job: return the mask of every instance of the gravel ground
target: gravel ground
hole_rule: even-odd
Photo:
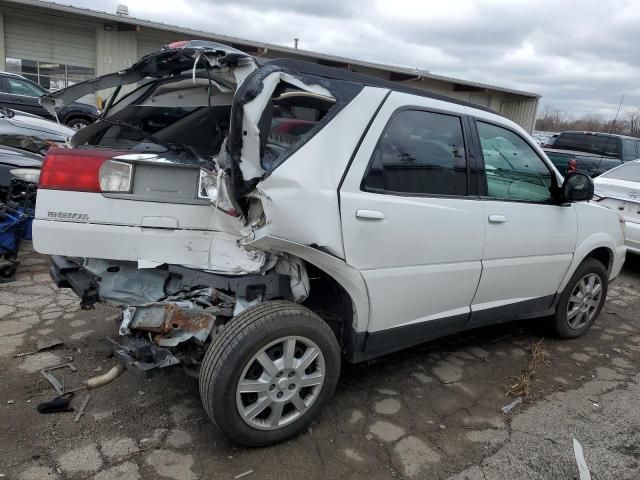
[[[100,306],[84,312],[71,292],[55,288],[47,275],[48,259],[30,251],[27,244],[16,282],[0,285],[0,475],[6,478],[28,479],[91,478],[100,479],[232,479],[246,472],[242,479],[389,479],[416,478],[469,480],[518,479],[578,479],[572,443],[574,437],[582,444],[593,479],[640,479],[640,376],[636,370],[640,356],[640,258],[630,257],[621,277],[611,286],[607,303],[599,321],[585,337],[567,342],[552,338],[541,320],[490,327],[443,339],[365,364],[344,367],[336,396],[313,427],[305,435],[284,444],[259,450],[234,447],[210,422],[199,404],[197,382],[177,372],[145,381],[126,373],[114,383],[93,392],[84,415],[75,423],[75,413],[40,415],[35,405],[54,396],[53,390],[39,373],[40,368],[73,360],[78,372],[65,371],[64,384],[75,385],[116,365],[104,337],[116,333],[111,317],[115,310]],[[524,402],[505,415],[500,409],[514,399],[505,395],[505,385],[528,366],[531,345],[540,340],[547,364],[539,364]],[[60,349],[19,357],[15,354],[34,351],[38,340],[54,336],[65,342]],[[77,410],[86,394],[81,392],[72,402]]]

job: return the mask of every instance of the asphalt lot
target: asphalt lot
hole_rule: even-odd
[[[78,371],[64,374],[65,384],[78,384],[85,378],[105,372],[115,364],[104,337],[115,333],[111,309],[102,307],[83,312],[71,292],[54,288],[47,273],[48,259],[25,249],[16,283],[0,284],[0,476],[21,479],[92,478],[101,479],[234,479],[300,479],[359,479],[416,478],[469,480],[518,479],[573,479],[579,477],[571,439],[581,442],[593,479],[640,479],[640,374],[636,371],[640,354],[640,258],[630,256],[621,277],[611,286],[607,303],[599,321],[584,338],[565,342],[549,336],[541,320],[490,327],[433,342],[362,365],[345,366],[336,395],[317,423],[304,435],[285,444],[263,449],[236,448],[210,423],[200,405],[196,381],[178,372],[146,381],[127,374],[93,393],[83,416],[75,423],[75,413],[38,414],[36,404],[54,397],[54,391],[38,372],[42,367],[66,362],[71,356]],[[514,400],[505,394],[505,387],[528,366],[531,346],[540,340],[546,363],[539,364],[523,403],[504,415],[500,409]],[[16,354],[33,351],[39,339],[54,336],[65,342],[59,349],[15,358]],[[80,393],[72,402],[77,410],[86,393]]]

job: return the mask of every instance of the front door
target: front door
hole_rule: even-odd
[[[4,77],[4,84],[6,87],[6,93],[2,95],[2,101],[4,106],[28,113],[44,117],[51,117],[39,103],[39,97],[45,93],[41,88],[24,79],[9,77]]]
[[[473,301],[470,325],[479,325],[544,311],[551,306],[556,292],[571,263],[577,239],[577,221],[573,204],[558,205],[552,197],[550,187],[557,182],[551,169],[528,142],[516,132],[490,123],[476,120],[477,132],[485,167],[485,175],[480,175],[483,219],[486,231],[482,274],[479,287]]]
[[[443,112],[436,109],[450,106],[435,100],[395,92],[390,95],[372,124],[357,153],[340,190],[340,202],[346,263],[361,271],[368,290],[371,309],[365,350],[373,352],[392,351],[460,328],[468,320],[471,302],[480,278],[484,235],[484,226],[481,203],[477,197],[470,167],[472,155],[465,127],[464,107],[453,106],[459,113]]]

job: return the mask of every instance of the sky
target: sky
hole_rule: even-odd
[[[538,93],[543,96],[541,106],[547,105],[566,111],[575,117],[590,114],[613,117],[623,94],[625,98],[622,110],[640,107],[640,0],[634,0],[354,0],[57,0],[62,3],[115,13],[117,3],[127,4],[130,16],[290,47],[296,37],[300,39],[299,48],[368,61],[428,70],[432,73]]]

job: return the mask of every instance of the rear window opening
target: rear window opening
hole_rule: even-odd
[[[263,113],[259,123],[261,147],[261,166],[266,171],[271,171],[280,163],[283,157],[292,152],[310,136],[313,129],[321,124],[323,120],[336,102],[333,98],[304,91],[281,83],[272,96],[270,101]]]

